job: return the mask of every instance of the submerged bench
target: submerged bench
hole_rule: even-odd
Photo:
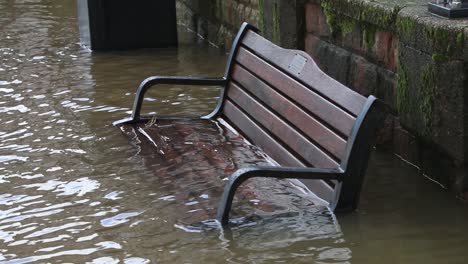
[[[197,117],[197,119],[223,120],[250,142],[261,149],[276,162],[277,166],[241,168],[230,176],[219,204],[217,219],[223,226],[228,223],[232,201],[238,187],[247,179],[257,177],[301,179],[309,190],[328,203],[330,209],[336,211],[353,211],[357,206],[371,150],[376,138],[377,131],[385,116],[384,105],[372,95],[366,98],[336,81],[321,71],[309,55],[302,51],[282,49],[259,35],[253,26],[244,23],[235,40],[230,53],[224,77],[218,78],[176,77],[154,76],[143,81],[137,92],[131,117],[113,123],[118,126],[124,126],[144,123],[153,119],[140,115],[144,95],[148,89],[158,84],[210,86],[223,86],[217,106],[209,115]],[[177,117],[158,117],[157,120],[181,120]]]

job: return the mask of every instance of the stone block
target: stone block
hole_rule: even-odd
[[[393,140],[394,152],[398,155],[403,159],[415,165],[419,165],[420,161],[419,154],[419,146],[417,138],[405,129],[400,126],[399,120],[394,121],[395,127],[393,131]]]
[[[395,116],[389,114],[386,118],[382,127],[379,131],[378,133],[376,146],[380,149],[383,149],[388,150],[392,148],[393,148],[394,136]]]
[[[324,14],[320,5],[308,3],[305,7],[306,30],[309,33],[313,33],[318,36],[325,37],[329,37],[331,33],[330,28],[326,22],[326,18]]]
[[[338,37],[337,35],[336,38],[341,40],[338,42],[341,46],[353,51],[359,54],[365,54],[365,48],[363,44],[363,31],[361,27],[360,26],[356,26],[352,31],[345,34],[341,33]]]
[[[323,70],[329,75],[338,81],[345,85],[349,86],[348,82],[348,76],[350,65],[351,53],[337,46],[330,44],[326,42],[322,41],[318,46],[316,53],[316,57]]]
[[[381,67],[377,67],[377,77],[378,79],[376,89],[376,93],[375,93],[378,98],[382,100],[396,113],[396,89],[397,85],[396,80],[396,74],[393,72]]]
[[[228,30],[226,30],[224,36],[224,49],[227,50],[231,49],[232,44],[236,35],[237,34],[235,34]]]
[[[428,144],[424,144],[420,151],[420,163],[419,165],[422,173],[428,177],[441,185],[447,189],[453,189],[452,185],[455,181],[454,169],[455,169],[454,165],[451,159],[447,156],[438,151]]]
[[[468,200],[464,200],[468,197],[464,195],[468,194],[468,177],[466,165],[459,164],[455,164],[455,166],[449,173],[453,174],[455,179],[454,180],[451,184],[452,184],[451,189],[454,190],[458,197],[462,199],[463,200],[468,201]]]
[[[217,46],[222,48],[225,47],[221,44],[224,43],[224,35],[221,35],[219,34],[222,28],[222,26],[218,24],[213,23],[210,21],[206,21],[206,36],[205,38],[212,43],[213,43]]]
[[[260,14],[259,10],[255,9],[251,9],[251,12],[248,20],[246,21],[250,24],[253,25],[258,28],[259,28]]]
[[[258,8],[259,6],[259,0],[251,0],[250,3],[250,5],[254,8]]]
[[[398,14],[396,22],[396,29],[401,41],[415,49],[431,54],[435,60],[439,61],[460,60],[468,61],[468,44],[466,35],[468,26],[468,19],[442,19],[439,17],[428,14],[426,9],[415,6],[403,8]]]
[[[377,31],[375,37],[375,44],[372,50],[375,54],[376,59],[381,62],[390,70],[396,72],[396,65],[398,53],[398,39],[392,32],[386,31]]]
[[[358,55],[350,54],[350,60],[349,73],[347,82],[352,89],[365,96],[368,96],[372,94],[376,94],[376,91],[378,84],[377,66]]]
[[[201,17],[195,17],[196,20],[195,21],[196,25],[195,23],[196,30],[195,30],[198,35],[206,39],[208,38],[207,23],[207,21]]]
[[[466,85],[468,77],[465,64],[461,61],[452,61],[441,63],[435,63],[430,56],[400,44],[400,51],[398,75],[397,102],[397,107],[402,123],[414,133],[437,146],[456,160],[464,161],[466,144],[464,135],[465,115],[464,110]]]
[[[178,23],[185,25],[188,28],[195,30],[195,23],[193,11],[183,2],[177,1],[176,4],[176,9],[177,19]]]
[[[320,63],[317,57],[317,52],[318,48],[322,41],[321,39],[313,35],[314,34],[307,33],[305,39],[304,48],[307,53],[312,57],[317,64],[319,64]]]
[[[464,175],[462,182],[460,196],[464,201],[468,201],[468,177],[465,172]]]
[[[337,16],[345,15],[359,21],[369,23],[382,28],[386,28],[393,31],[394,24],[400,5],[404,5],[408,4],[407,1],[395,1],[391,3],[389,2],[375,0],[371,1],[355,0],[323,0],[320,2],[324,3],[331,12],[337,13]]]
[[[305,5],[305,14],[306,28],[306,32],[309,33],[314,33],[319,31],[318,28],[318,15],[320,8],[320,6],[313,4],[309,3]]]
[[[305,49],[312,57],[319,67],[326,73],[338,81],[348,86],[348,77],[350,66],[350,62],[352,53],[344,49],[332,44],[322,40],[319,38],[311,34],[307,34],[305,42]]]
[[[467,26],[464,30],[463,37],[464,35],[463,46],[463,54],[462,59],[466,62],[468,62],[468,28]]]

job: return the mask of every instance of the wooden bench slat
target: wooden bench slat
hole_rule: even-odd
[[[352,113],[356,116],[360,113],[366,100],[363,96],[352,90],[325,74],[315,63],[308,54],[302,51],[294,50],[289,50],[281,48],[251,30],[246,33],[242,43],[251,50],[254,50],[256,54],[280,68],[284,71],[288,72],[303,83],[310,85],[310,87]],[[291,67],[298,55],[301,62],[305,58],[307,61],[302,70],[297,74],[298,66]]]
[[[349,136],[356,118],[349,114],[305,86],[301,84],[292,78],[284,74],[268,63],[244,48],[240,48],[238,52],[237,62],[246,68],[258,77],[270,84],[270,85],[296,102],[303,107],[347,137]]]
[[[272,158],[282,166],[286,166],[305,167],[305,165],[275,140],[249,117],[245,114],[236,106],[228,100],[226,100],[224,110],[223,112],[228,122],[235,122],[239,130],[253,143],[265,151]],[[334,189],[323,180],[301,180],[309,189],[321,198],[329,202],[333,201],[334,197]]]
[[[282,166],[290,166],[305,167],[305,165],[296,157],[287,150],[259,126],[240,110],[230,101],[226,100],[223,111],[223,113],[227,121],[237,127],[241,133],[245,136],[254,144],[263,150],[272,158]]]
[[[343,157],[346,145],[346,141],[307,113],[295,104],[277,92],[271,87],[251,74],[251,73],[239,66],[235,65],[232,74],[232,79],[238,83],[241,87],[249,92],[262,102],[279,114],[282,118],[287,120],[316,142],[322,146],[328,151],[341,160]]]
[[[260,124],[268,129],[268,131],[299,155],[306,161],[315,167],[328,168],[336,168],[340,166],[336,161],[296,130],[290,126],[284,121],[265,107],[259,102],[249,95],[239,87],[233,84],[228,89],[228,97],[238,105],[244,112],[249,113],[250,117]],[[270,155],[270,152],[265,152]]]
[[[330,203],[334,200],[334,197],[335,193],[333,187],[329,185],[329,184],[322,180],[301,179],[301,182],[312,192],[320,198]]]

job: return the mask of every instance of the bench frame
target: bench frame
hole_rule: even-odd
[[[301,179],[332,180],[336,182],[334,189],[334,199],[329,204],[330,210],[337,212],[355,210],[357,207],[371,150],[376,139],[376,132],[382,124],[386,114],[386,106],[379,100],[373,96],[369,96],[355,122],[347,143],[344,157],[338,168],[330,169],[299,167],[282,167],[278,166],[262,167],[251,167],[239,169],[229,177],[229,180],[225,186],[224,192],[220,202],[216,218],[223,227],[229,223],[229,214],[234,196],[238,187],[248,179],[256,177],[287,179]],[[141,117],[140,112],[145,94],[149,88],[159,84],[186,85],[203,87],[210,86],[218,86],[222,87],[218,103],[214,110],[209,115],[194,117],[158,117],[158,119],[217,119],[222,112],[225,96],[226,86],[230,81],[232,67],[237,54],[238,48],[246,32],[250,30],[258,32],[256,28],[244,22],[234,41],[229,57],[224,77],[219,78],[153,76],[144,80],[137,90],[131,117],[120,120],[112,123],[116,126],[139,123],[151,120],[151,117]],[[347,187],[343,188],[345,183]]]

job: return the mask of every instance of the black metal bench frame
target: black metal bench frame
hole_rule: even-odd
[[[249,178],[260,177],[286,179],[311,179],[335,181],[334,194],[334,199],[330,202],[329,207],[332,211],[345,211],[354,210],[358,204],[360,191],[362,187],[365,173],[371,150],[376,139],[376,132],[382,124],[385,116],[385,105],[373,96],[369,96],[355,122],[347,142],[344,156],[338,168],[331,169],[300,167],[283,167],[279,166],[263,167],[252,167],[240,169],[230,176],[226,186],[218,208],[217,219],[223,227],[229,223],[229,214],[234,196],[238,187]],[[144,80],[137,90],[131,117],[114,122],[115,126],[138,123],[151,120],[151,117],[145,117],[140,115],[141,108],[145,94],[149,88],[159,84],[186,85],[203,87],[210,86],[221,86],[222,88],[218,103],[215,109],[208,115],[196,117],[158,117],[158,119],[217,119],[222,112],[226,94],[226,86],[230,82],[233,63],[238,51],[238,46],[247,31],[251,30],[258,33],[258,29],[244,22],[234,42],[229,57],[224,77],[220,78],[154,76]],[[342,187],[346,184],[346,188]]]

